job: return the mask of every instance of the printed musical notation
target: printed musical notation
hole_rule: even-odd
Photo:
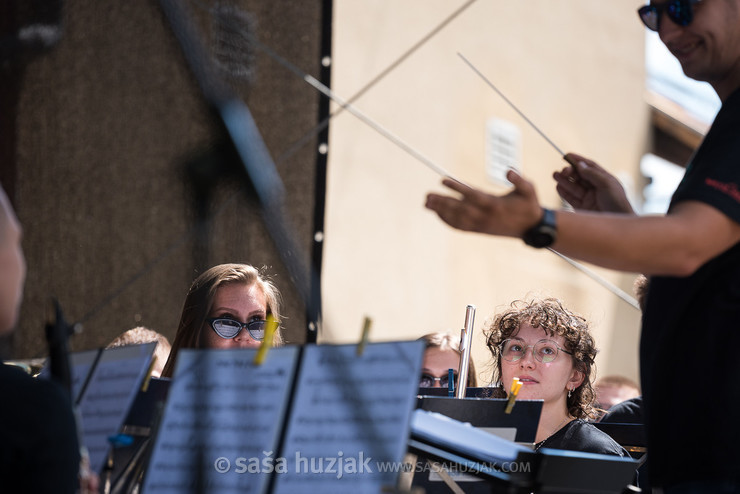
[[[181,351],[142,491],[146,493],[196,492],[218,488],[219,493],[347,492],[351,484],[352,493],[379,492],[381,486],[394,484],[398,472],[379,471],[378,464],[400,463],[406,448],[410,415],[414,406],[424,342],[369,343],[361,356],[357,356],[354,345],[314,345],[274,348],[262,365],[254,365],[255,349]]]
[[[400,462],[406,450],[410,414],[414,407],[423,350],[423,342],[412,341],[367,344],[361,356],[356,356],[355,345],[321,346],[309,346],[305,348],[290,420],[282,453],[286,459],[289,475],[277,475],[274,493],[292,493],[304,489],[300,486],[310,485],[314,492],[333,493],[378,493],[383,486],[393,485],[398,472],[380,471]]]
[[[118,433],[150,366],[156,343],[149,343],[105,349],[99,349],[70,353],[72,397],[79,410],[82,441],[89,454],[90,468],[99,474],[106,462],[111,446],[108,438]],[[44,379],[49,377],[50,373],[47,365],[38,377]]]
[[[268,359],[258,367],[252,363],[257,350],[181,350],[167,402],[142,492],[171,493],[203,492],[203,488],[214,489],[224,493],[251,493],[264,492],[274,467],[274,459],[298,353],[298,347],[283,347],[271,351]],[[256,459],[258,464],[256,469],[251,465]]]

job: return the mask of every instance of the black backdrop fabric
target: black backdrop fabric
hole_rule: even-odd
[[[308,337],[306,309],[267,231],[252,191],[247,188],[239,163],[231,159],[222,126],[207,104],[159,3],[151,0],[131,2],[92,2],[73,0],[61,2],[60,37],[52,46],[7,61],[7,49],[2,74],[6,94],[2,100],[2,172],[0,176],[23,225],[28,274],[19,324],[11,343],[11,358],[29,358],[45,356],[44,326],[51,297],[57,298],[68,321],[83,321],[83,332],[69,340],[72,351],[104,346],[120,332],[143,325],[173,339],[187,289],[194,278],[207,267],[224,262],[246,262],[266,269],[284,296],[284,333],[288,342],[304,342]],[[320,272],[321,237],[326,156],[318,151],[328,132],[318,133],[296,150],[289,151],[325,116],[328,104],[314,89],[249,42],[249,34],[301,69],[328,83],[330,46],[331,2],[297,2],[290,0],[239,0],[225,2],[183,1],[189,20],[218,75],[249,108],[285,186],[286,215],[299,252],[291,253],[299,262]],[[6,41],[33,16],[11,3],[4,6]],[[222,22],[226,17],[244,28],[234,30]]]

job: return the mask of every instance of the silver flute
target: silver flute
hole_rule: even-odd
[[[466,310],[465,323],[464,327],[461,331],[460,354],[460,359],[458,371],[458,377],[456,391],[456,398],[460,399],[465,397],[468,377],[474,320],[476,308],[472,305],[467,305]]]

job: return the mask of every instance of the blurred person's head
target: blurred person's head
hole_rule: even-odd
[[[604,410],[608,410],[613,406],[624,401],[640,396],[641,392],[638,384],[632,380],[624,376],[618,375],[609,375],[598,379],[594,385],[596,406]]]
[[[23,290],[26,273],[26,264],[21,245],[22,229],[8,198],[1,186],[0,189],[0,335],[10,332],[16,325],[18,318],[23,295]]]
[[[145,327],[140,326],[128,330],[122,333],[109,343],[106,348],[112,348],[130,345],[141,344],[156,342],[157,344],[155,348],[154,355],[155,361],[151,372],[152,377],[160,377],[167,361],[171,350],[171,345],[168,339],[163,335],[155,331]]]
[[[420,381],[420,387],[448,387],[449,369],[454,369],[454,377],[456,383],[461,356],[460,347],[460,336],[455,334],[451,331],[445,331],[426,334],[418,339],[425,341],[426,346],[422,366],[422,375]],[[471,358],[469,363],[467,387],[477,387],[477,380],[474,366]]]

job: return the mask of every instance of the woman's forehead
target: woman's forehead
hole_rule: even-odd
[[[518,328],[509,338],[518,338],[526,341],[531,340],[534,342],[544,339],[550,339],[560,343],[564,343],[564,338],[560,335],[554,333],[552,334],[547,330],[541,326],[533,327],[529,321],[523,321]]]

